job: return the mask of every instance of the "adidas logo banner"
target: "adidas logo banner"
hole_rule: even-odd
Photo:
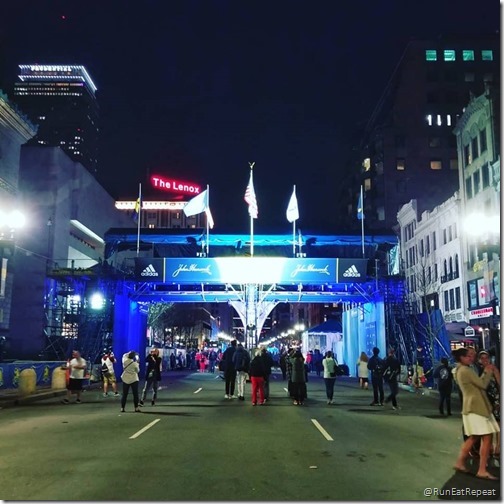
[[[163,271],[164,259],[156,258],[135,258],[135,278],[140,281],[149,281],[164,282]]]
[[[337,283],[344,283],[365,282],[367,275],[367,259],[337,259]]]

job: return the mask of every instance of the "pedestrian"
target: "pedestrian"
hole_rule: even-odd
[[[244,401],[244,397],[245,385],[247,378],[249,370],[250,362],[250,356],[247,350],[246,351],[241,343],[237,345],[237,347],[232,358],[233,364],[236,370],[236,386],[239,400]]]
[[[170,369],[172,370],[176,368],[176,357],[174,353],[175,352],[172,352],[169,359],[170,363]]]
[[[323,370],[322,363],[323,356],[322,355],[320,351],[320,349],[315,349],[312,360],[313,365],[317,376],[320,376]]]
[[[380,348],[374,347],[372,351],[374,355],[369,359],[367,367],[371,372],[371,376],[373,391],[373,402],[369,405],[374,406],[383,406],[384,397],[383,382],[383,378],[384,362],[379,356]]]
[[[217,353],[214,351],[216,350],[211,349],[208,356],[209,368],[209,372],[213,374],[215,373],[215,366],[217,358]]]
[[[334,358],[332,351],[327,351],[324,358],[322,362],[323,368],[323,377],[326,389],[327,405],[334,404],[333,398],[334,390],[334,386],[336,379],[337,374],[336,369],[338,364]]]
[[[272,356],[264,346],[261,350],[261,356],[264,362],[266,372],[264,384],[265,401],[269,400],[270,392],[270,386],[269,388],[270,381],[270,377],[272,372],[272,368],[274,363]]]
[[[117,382],[113,365],[116,361],[113,352],[111,352],[106,354],[101,358],[103,385],[103,396],[106,397],[108,396],[108,386],[110,385],[113,391],[113,395],[116,397],[120,395],[117,390]]]
[[[138,361],[138,356],[135,351],[129,351],[122,356],[123,372],[121,376],[122,383],[121,412],[125,412],[126,403],[130,388],[131,388],[133,396],[135,412],[140,412],[139,405],[139,392],[138,388],[139,384],[139,377],[140,367]]]
[[[139,402],[140,406],[144,406],[144,402],[148,392],[152,388],[152,396],[151,405],[154,406],[156,401],[159,384],[161,380],[162,364],[162,360],[159,354],[159,349],[155,348],[150,351],[146,359],[145,380],[144,386],[142,392],[141,400]]]
[[[400,373],[401,367],[398,359],[396,358],[394,349],[390,347],[387,357],[384,362],[383,380],[389,384],[390,393],[385,400],[385,403],[392,402],[392,409],[395,410],[399,409],[397,402],[397,395],[399,390],[398,381],[398,377]]]
[[[292,379],[292,361],[291,359],[294,355],[297,349],[293,348],[289,348],[287,352],[286,359],[286,372],[287,380],[288,384],[287,389],[289,397],[294,398],[294,395]]]
[[[492,407],[485,392],[494,374],[495,367],[489,362],[485,367],[481,376],[477,376],[470,368],[471,358],[468,354],[468,349],[462,347],[452,352],[457,363],[456,370],[456,378],[458,386],[462,389],[463,398],[462,415],[465,434],[469,437],[463,443],[458,457],[453,468],[458,472],[469,473],[470,471],[466,468],[465,463],[476,440],[480,439],[479,466],[476,477],[489,480],[499,479],[487,471],[487,464],[490,452],[493,434],[501,431],[492,413]]]
[[[366,353],[362,351],[359,358],[357,362],[357,368],[360,388],[367,390],[368,389],[368,385],[369,371],[367,366],[369,359]]]
[[[500,373],[497,367],[495,365],[493,371],[493,376],[486,390],[486,393],[492,407],[492,412],[500,428],[500,422],[501,418],[500,411]],[[489,351],[483,350],[478,353],[478,360],[482,371],[487,365],[491,363]],[[495,442],[492,448],[492,456],[496,458],[500,457],[500,430],[495,437]]]
[[[284,350],[282,350],[279,362],[283,380],[286,380],[287,376],[287,365],[286,361],[287,357],[287,352]]]
[[[199,371],[200,373],[204,373],[206,370],[207,359],[204,352],[203,351],[200,353],[199,364]]]
[[[439,366],[434,371],[433,378],[437,379],[439,398],[439,413],[444,416],[444,406],[446,406],[447,415],[451,417],[451,395],[453,388],[453,380],[452,367],[449,365],[447,357],[442,357]]]
[[[72,394],[75,394],[77,397],[75,402],[79,404],[81,403],[81,393],[83,389],[83,384],[85,377],[85,371],[87,367],[87,363],[85,359],[81,357],[80,351],[74,350],[72,352],[72,357],[67,366],[69,370],[69,378],[67,386],[67,397],[62,402],[69,405]]]
[[[230,399],[237,398],[234,395],[235,388],[236,374],[236,369],[233,363],[233,356],[236,350],[237,344],[237,340],[233,339],[230,344],[223,354],[222,361],[224,369],[225,389],[225,398]]]
[[[303,405],[307,396],[305,367],[304,358],[300,349],[297,349],[289,359],[292,365],[292,373],[291,377],[292,385],[292,392],[294,400],[293,405]]]
[[[264,382],[266,374],[266,370],[263,358],[261,356],[261,350],[256,350],[254,358],[251,360],[249,368],[249,373],[251,381],[251,391],[252,405],[256,407],[257,401],[257,395],[259,395],[259,404],[263,406],[265,402],[264,391]]]

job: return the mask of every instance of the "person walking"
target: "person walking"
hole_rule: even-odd
[[[211,349],[208,356],[209,370],[210,373],[214,374],[215,372],[215,366],[217,358],[217,353],[214,351],[216,350]]]
[[[441,363],[434,371],[433,378],[437,379],[439,396],[439,413],[444,416],[444,406],[446,406],[447,415],[451,417],[451,395],[453,388],[453,378],[452,369],[449,365],[447,357],[441,358]]]
[[[266,374],[266,370],[263,358],[261,356],[261,351],[256,349],[255,355],[250,364],[249,369],[249,373],[251,381],[251,391],[252,405],[255,406],[257,405],[257,395],[259,395],[259,404],[263,406],[265,402],[264,389],[264,382]]]
[[[159,384],[161,380],[162,360],[159,354],[159,349],[155,348],[150,351],[146,359],[145,380],[141,398],[139,402],[140,406],[144,406],[144,402],[148,392],[152,388],[152,396],[151,405],[154,406],[156,401]]]
[[[385,400],[385,403],[392,402],[392,409],[395,410],[399,409],[397,402],[397,395],[399,390],[398,381],[398,377],[400,373],[401,367],[399,361],[395,355],[395,351],[392,347],[388,353],[387,359],[385,359],[384,363],[383,380],[387,382],[389,386],[390,393]]]
[[[244,401],[244,397],[245,385],[250,364],[250,356],[247,350],[246,351],[241,343],[236,346],[237,347],[232,359],[233,360],[233,364],[236,370],[236,386],[239,400]]]
[[[462,347],[452,352],[456,362],[456,380],[458,385],[462,390],[463,402],[462,415],[465,434],[469,437],[463,443],[454,466],[455,471],[466,473],[470,472],[465,465],[471,449],[476,441],[480,439],[480,454],[479,467],[475,477],[488,480],[495,480],[499,479],[487,471],[487,464],[490,452],[493,434],[500,432],[500,428],[493,415],[491,405],[485,392],[494,375],[494,366],[490,363],[486,365],[481,376],[477,376],[469,367],[472,363],[471,358],[468,354],[468,349]]]
[[[108,396],[108,386],[110,385],[113,391],[113,395],[116,397],[120,395],[117,389],[117,382],[113,365],[116,361],[113,352],[111,352],[104,355],[101,360],[102,369],[103,387],[103,396],[106,397]]]
[[[79,404],[81,403],[81,393],[83,389],[83,384],[85,377],[85,371],[87,367],[87,363],[85,359],[81,357],[80,351],[74,350],[72,352],[72,359],[68,362],[69,378],[67,388],[67,397],[62,400],[62,403],[69,405],[72,394],[75,394],[77,397],[75,402]]]
[[[266,372],[264,384],[265,401],[269,400],[270,390],[269,386],[270,382],[270,377],[272,372],[272,368],[274,363],[272,356],[264,346],[261,350],[261,357],[264,362]]]
[[[286,361],[287,357],[287,353],[284,349],[281,352],[279,363],[282,375],[282,379],[286,381],[287,375],[287,365]]]
[[[237,396],[234,396],[236,376],[236,369],[233,362],[233,356],[236,351],[237,344],[237,340],[233,339],[230,344],[223,354],[222,359],[224,369],[225,389],[225,399],[232,399]]]
[[[486,390],[487,396],[492,407],[492,412],[500,428],[500,422],[501,418],[500,411],[500,373],[497,367],[495,365],[493,371],[493,376]],[[491,364],[489,351],[483,350],[478,353],[478,360],[482,371],[490,362]],[[492,448],[492,456],[496,458],[500,457],[500,432],[497,432],[495,438],[495,442]]]
[[[368,362],[367,367],[371,372],[371,377],[373,389],[373,402],[369,405],[374,406],[383,406],[384,397],[383,382],[383,376],[384,364],[383,360],[379,356],[380,349],[374,346],[373,351],[373,355]]]
[[[366,353],[362,351],[357,362],[357,368],[360,388],[368,390],[368,385],[369,371],[367,366],[369,359]]]
[[[335,381],[337,376],[336,369],[338,365],[331,351],[327,351],[323,360],[322,359],[323,373],[323,377],[326,389],[327,405],[334,404],[333,398]]]
[[[292,385],[292,394],[294,398],[293,405],[303,405],[307,396],[306,381],[306,376],[304,358],[299,348],[288,358],[292,365],[292,373],[291,377]],[[320,365],[322,367],[321,362]]]
[[[140,412],[139,406],[139,391],[138,391],[140,367],[138,361],[138,357],[135,351],[131,351],[124,354],[122,358],[123,370],[121,377],[123,385],[122,384],[121,412],[125,412],[126,403],[130,388],[131,388],[133,396],[135,412]]]

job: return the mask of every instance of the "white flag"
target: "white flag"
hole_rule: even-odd
[[[291,196],[286,212],[286,217],[288,221],[292,223],[293,222],[299,219],[299,212],[297,199],[296,195],[295,186],[294,186],[292,195]]]
[[[210,209],[208,203],[208,190],[206,190],[201,193],[190,200],[187,203],[183,209],[185,216],[191,216],[205,212],[207,217],[208,222],[210,227],[213,228],[214,223]]]

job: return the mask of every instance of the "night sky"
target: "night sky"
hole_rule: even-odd
[[[475,34],[496,32],[500,27],[500,5],[495,1],[474,2],[443,0],[410,1],[397,0],[337,2],[323,1],[160,0],[156,1],[90,0],[86,1],[14,0],[3,3],[0,21],[0,87],[10,95],[19,63],[84,64],[97,86],[101,114],[100,175],[106,189],[117,199],[136,198],[140,181],[147,191],[149,174],[158,174],[210,186],[210,203],[218,234],[229,231],[249,233],[249,217],[243,197],[249,177],[249,161],[255,161],[254,180],[260,215],[255,222],[255,233],[290,232],[285,212],[294,183],[297,187],[300,215],[297,225],[307,232],[335,232],[331,206],[340,193],[345,174],[350,169],[351,147],[371,114],[410,37],[434,37],[440,34]]]

